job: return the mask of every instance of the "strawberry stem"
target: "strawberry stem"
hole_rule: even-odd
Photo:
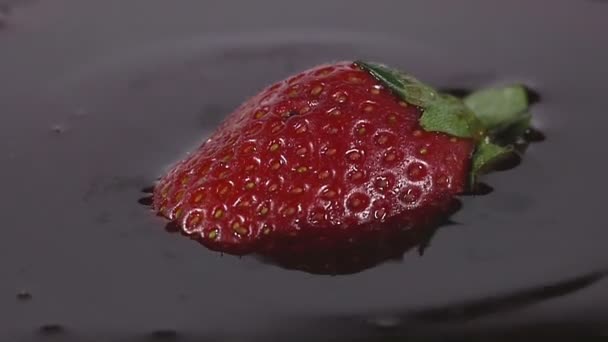
[[[472,158],[472,165],[469,182],[473,187],[479,175],[495,170],[496,164],[515,152],[514,145],[530,127],[531,115],[528,111],[529,103],[526,88],[521,85],[513,85],[480,89],[462,99],[451,95],[442,93],[410,75],[381,64],[359,61],[354,63],[384,84],[403,100],[420,108],[422,112],[419,123],[427,131],[441,132],[456,137],[473,139],[478,143]]]

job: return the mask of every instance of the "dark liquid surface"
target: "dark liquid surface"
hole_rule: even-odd
[[[300,337],[414,335],[509,329],[532,324],[591,324],[585,331],[608,325],[608,284],[602,273],[608,266],[607,232],[604,213],[607,167],[604,138],[607,121],[605,99],[608,52],[602,45],[608,7],[598,2],[580,2],[576,12],[559,0],[549,16],[540,7],[521,12],[522,0],[489,6],[471,0],[452,5],[420,1],[403,9],[381,4],[373,11],[349,1],[350,14],[344,17],[341,6],[312,1],[307,6],[271,1],[274,11],[263,10],[269,5],[244,5],[236,14],[230,6],[176,1],[97,2],[99,1],[37,1],[5,12],[0,29],[0,154],[2,232],[0,242],[0,317],[5,317],[6,336],[76,335],[95,336],[96,331],[140,340],[194,340],[206,337],[270,337],[295,335]],[[390,262],[358,274],[333,277],[286,270],[245,257],[221,256],[182,236],[164,231],[165,222],[137,203],[142,190],[203,139],[236,105],[268,84],[315,64],[346,59],[372,59],[403,68],[432,84],[445,89],[472,89],[494,83],[524,82],[543,96],[533,109],[535,125],[548,137],[543,143],[530,145],[519,167],[483,178],[494,191],[484,196],[463,198],[463,208],[451,219],[457,223],[438,230],[422,257],[413,249],[401,261]],[[432,6],[449,6],[440,19]],[[581,25],[562,25],[566,18]],[[482,21],[484,33],[475,28]]]

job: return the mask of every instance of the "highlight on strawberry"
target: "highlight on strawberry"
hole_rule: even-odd
[[[410,248],[424,248],[435,230],[459,207],[458,196],[478,191],[480,175],[503,167],[504,161],[517,159],[529,141],[531,131],[528,92],[523,85],[500,86],[475,91],[461,98],[437,90],[410,75],[381,64],[357,61],[317,66],[268,87],[242,104],[194,151],[179,162],[150,189],[152,196],[146,200],[155,212],[169,221],[171,225],[210,249],[236,255],[254,254],[287,268],[326,274],[355,273],[391,259],[399,259]]]

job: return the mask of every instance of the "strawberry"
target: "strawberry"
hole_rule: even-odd
[[[360,62],[343,62],[315,67],[270,86],[238,107],[202,145],[173,167],[155,186],[151,203],[155,212],[169,220],[184,233],[198,240],[209,249],[238,255],[256,253],[287,267],[313,272],[348,273],[359,271],[388,259],[400,257],[404,251],[428,239],[429,233],[453,211],[457,195],[467,192],[476,182],[478,175],[491,169],[496,162],[514,151],[510,145],[529,125],[525,92],[521,86],[493,88],[473,93],[463,100],[437,91],[410,76],[379,64]]]

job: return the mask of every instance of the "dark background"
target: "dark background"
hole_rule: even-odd
[[[603,279],[608,262],[605,204],[607,166],[605,146],[608,39],[608,3],[601,1],[316,1],[88,0],[0,0],[0,313],[0,339],[7,341],[50,340],[178,340],[191,341],[258,340],[373,340],[392,336],[396,342],[411,338],[573,338],[608,337],[608,281]],[[401,263],[388,263],[355,275],[330,277],[289,271],[248,258],[222,257],[184,238],[164,232],[162,222],[137,203],[139,192],[199,141],[241,101],[273,81],[321,62],[357,58],[378,60],[402,68],[439,87],[473,87],[522,81],[541,93],[542,100],[534,108],[534,124],[548,136],[545,142],[531,146],[520,167],[485,178],[496,190],[488,196],[464,199],[464,208],[453,218],[461,224],[440,230],[423,257],[408,252]]]

